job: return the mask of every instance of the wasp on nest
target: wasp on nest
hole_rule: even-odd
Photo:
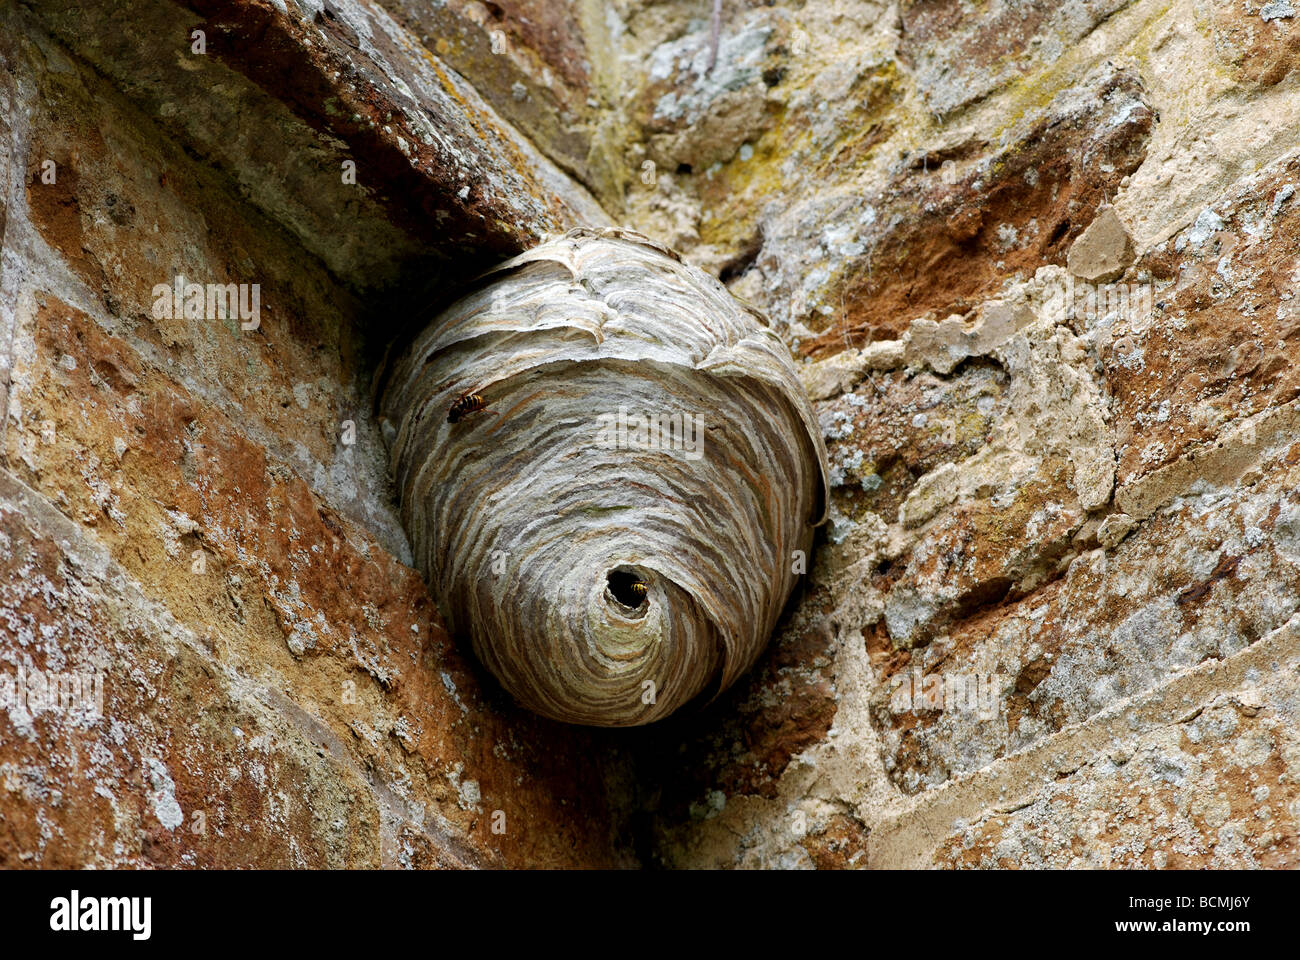
[[[757,660],[796,582],[794,551],[808,551],[827,504],[826,453],[812,408],[799,381],[788,348],[757,313],[734,298],[719,281],[684,263],[671,250],[629,230],[583,228],[543,244],[488,271],[468,294],[437,317],[394,362],[379,406],[390,427],[392,465],[417,565],[439,598],[453,630],[468,636],[479,659],[520,703],[543,715],[580,725],[629,726],[661,719],[694,699],[723,691]]]

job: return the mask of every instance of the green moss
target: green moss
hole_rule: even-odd
[[[1078,42],[1067,43],[1065,37],[1057,36],[1067,53],[1054,62],[1015,79],[997,96],[1006,106],[1003,124],[994,131],[991,139],[995,141],[1005,132],[1014,129],[1030,114],[1043,112],[1063,92],[1075,85],[1079,68],[1092,66],[1075,55],[1081,46]],[[1148,16],[1147,21],[1123,48],[1106,51],[1104,58],[1133,57],[1143,67],[1152,61],[1152,46],[1167,21],[1167,15],[1173,9],[1175,0],[1167,0]],[[1133,7],[1119,12],[1116,16],[1125,16]]]
[[[724,164],[700,189],[705,206],[716,214],[699,228],[702,242],[729,248],[741,247],[754,233],[755,223],[763,205],[758,200],[786,196],[794,185],[780,168],[793,158],[807,157],[813,170],[800,173],[799,183],[841,183],[849,181],[893,131],[903,96],[897,62],[887,59],[859,77],[844,99],[853,106],[836,116],[837,138],[828,145],[814,145],[809,112],[789,110],[783,103],[775,108],[771,124],[751,145],[754,155],[743,161],[738,154]]]

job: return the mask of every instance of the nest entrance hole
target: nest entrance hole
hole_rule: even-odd
[[[648,606],[647,594],[644,590],[647,581],[643,575],[631,567],[619,567],[607,572],[606,596],[622,607],[621,613],[643,615]],[[637,585],[641,586],[643,590],[638,590]]]

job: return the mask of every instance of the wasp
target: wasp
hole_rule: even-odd
[[[646,601],[648,590],[648,585],[638,574],[626,569],[619,569],[608,573],[607,595],[627,609],[636,610]]]
[[[454,424],[474,413],[484,410],[488,403],[480,394],[467,392],[456,399],[451,405],[448,411],[447,421]]]

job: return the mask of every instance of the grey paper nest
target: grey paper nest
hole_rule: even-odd
[[[721,284],[662,246],[628,230],[578,229],[516,257],[480,277],[472,291],[436,318],[392,365],[381,404],[405,524],[418,566],[437,596],[452,629],[470,638],[476,654],[510,694],[536,713],[580,725],[623,726],[652,723],[698,697],[716,696],[754,663],[777,623],[826,506],[826,455],[820,432],[786,346],[755,311],[739,302]],[[450,423],[448,415],[481,405],[480,409]]]

